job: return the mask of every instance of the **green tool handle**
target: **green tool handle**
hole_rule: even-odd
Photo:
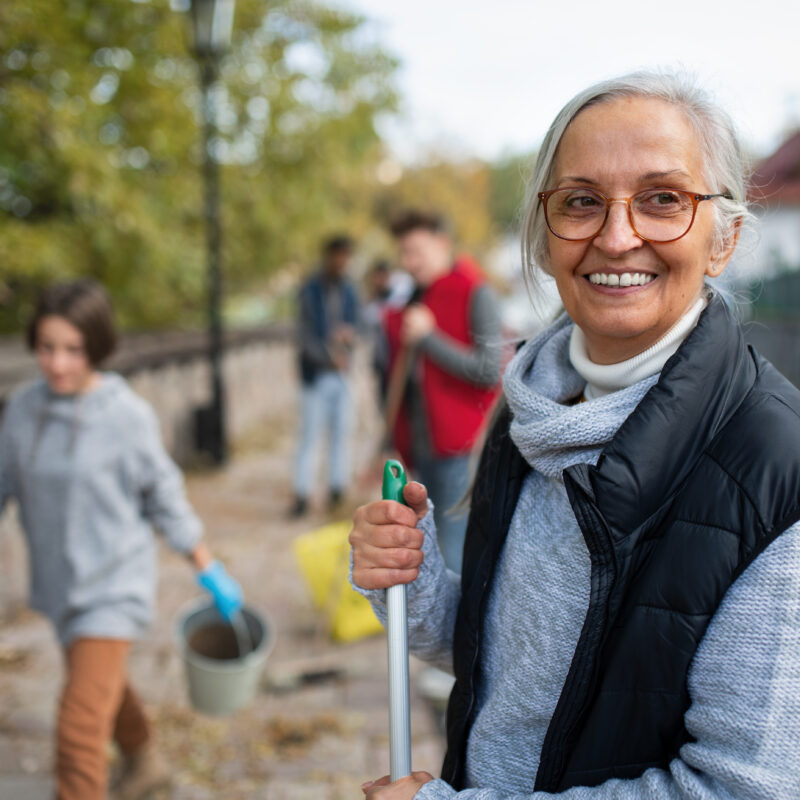
[[[406,485],[407,481],[405,470],[401,462],[393,459],[390,459],[385,462],[382,489],[382,499],[391,500],[404,504],[403,490]]]

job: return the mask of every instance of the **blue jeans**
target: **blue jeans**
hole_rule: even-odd
[[[454,572],[461,574],[464,539],[467,521],[467,511],[452,511],[453,507],[462,499],[468,487],[469,477],[469,455],[449,457],[428,457],[417,459],[416,471],[419,481],[425,485],[429,496],[435,505],[434,514],[439,547],[447,567]]]
[[[328,463],[327,486],[330,491],[343,491],[349,479],[349,462],[348,439],[351,417],[351,396],[348,382],[340,372],[327,371],[318,374],[311,384],[303,384],[301,395],[301,410],[298,453],[296,462],[294,486],[296,495],[301,498],[307,498],[312,492],[318,466],[318,456],[322,445],[323,433],[328,441]]]

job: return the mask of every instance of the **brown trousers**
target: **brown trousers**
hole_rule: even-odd
[[[150,729],[139,701],[127,682],[126,665],[130,642],[121,640],[84,638],[75,640],[66,651],[67,676],[60,703],[57,726],[56,776],[57,800],[106,800],[108,784],[108,759],[107,748],[112,736],[125,756],[143,747],[150,737]]]

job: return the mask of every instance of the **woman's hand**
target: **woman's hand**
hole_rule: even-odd
[[[333,343],[338,346],[345,346],[349,347],[354,345],[356,340],[356,329],[351,325],[343,323],[335,327],[331,335]]]
[[[361,786],[367,800],[413,800],[420,788],[426,783],[434,779],[429,772],[419,771],[392,783],[389,776],[385,776],[375,781],[366,783]]]
[[[408,506],[389,500],[377,501],[358,508],[354,516],[354,527],[350,534],[349,540],[353,550],[353,581],[363,589],[378,589],[412,582],[418,575],[423,558],[422,547],[424,535],[417,527],[418,522],[427,512],[427,491],[421,483],[411,482],[404,489],[403,497]]]
[[[213,560],[213,558],[208,548],[205,543],[200,541],[189,554],[188,557],[197,572],[201,572],[208,567]]]

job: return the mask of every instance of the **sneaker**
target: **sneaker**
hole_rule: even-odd
[[[329,510],[334,511],[340,507],[343,501],[343,493],[341,489],[331,489],[329,495],[328,506]]]
[[[298,496],[295,501],[289,513],[290,518],[296,519],[306,515],[308,511],[308,500],[304,497]]]
[[[139,750],[127,756],[123,756],[122,769],[118,779],[114,784],[112,797],[116,800],[144,800],[149,797],[151,793],[168,786],[171,782],[171,774],[163,758],[153,744],[146,744]]]

